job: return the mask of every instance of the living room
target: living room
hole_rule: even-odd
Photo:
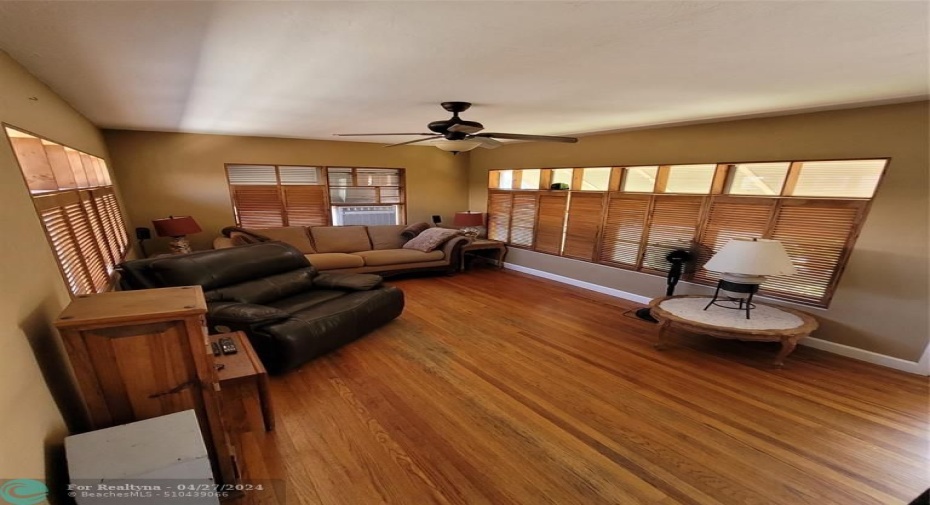
[[[82,295],[115,290],[115,265],[137,259],[170,260],[171,236],[160,236],[152,221],[190,215],[201,231],[187,235],[195,254],[213,251],[224,228],[265,229],[248,220],[234,179],[236,167],[259,167],[282,179],[282,168],[305,167],[325,196],[324,225],[339,225],[339,212],[364,205],[396,208],[394,224],[450,229],[463,211],[485,213],[482,232],[507,244],[501,266],[457,249],[444,260],[451,273],[414,273],[394,277],[373,268],[406,297],[401,315],[331,352],[310,358],[269,378],[275,430],[250,436],[241,452],[255,479],[279,485],[267,503],[908,503],[930,486],[927,412],[930,173],[927,4],[914,2],[822,3],[613,2],[605,3],[216,3],[0,2],[0,120],[5,128],[0,188],[8,239],[3,244],[3,341],[7,356],[0,397],[5,412],[0,480],[30,479],[47,484],[51,503],[67,503],[60,489],[70,480],[64,438],[88,431],[87,405],[59,316]],[[635,312],[666,294],[668,262],[652,259],[645,231],[631,240],[643,244],[631,265],[605,253],[613,200],[633,192],[654,210],[665,189],[637,193],[624,185],[640,174],[669,183],[681,166],[707,174],[704,193],[686,192],[702,210],[685,232],[698,243],[711,225],[714,199],[734,198],[733,179],[756,164],[779,173],[776,193],[749,193],[757,203],[838,200],[857,211],[842,233],[829,264],[774,231],[758,237],[782,239],[802,279],[818,281],[815,291],[762,289],[755,304],[808,314],[817,324],[777,369],[770,365],[781,347],[671,328],[668,349],[655,350],[659,325],[637,318]],[[43,213],[62,192],[32,185],[17,138],[41,145],[50,171],[56,167],[52,152],[77,153],[79,165],[93,167],[97,181],[71,182],[115,206],[116,214],[103,214],[102,277],[71,278]],[[420,132],[454,114],[439,105],[450,100],[474,101],[460,116],[491,131],[578,138],[578,142],[502,141],[472,135],[456,140],[415,136],[333,137],[337,134]],[[822,162],[871,162],[862,192],[813,198],[783,188],[803,185],[804,168]],[[558,205],[558,251],[542,248],[544,206],[578,195],[600,197],[588,256],[572,253],[572,203]],[[337,200],[362,187],[336,182],[345,169],[395,171],[373,200]],[[710,297],[718,281],[688,263],[674,294]],[[528,244],[520,241],[515,201],[532,201]],[[820,209],[802,217],[823,229],[802,229],[826,244]],[[713,244],[690,250],[703,263],[724,244]],[[601,187],[584,189],[586,175],[603,174]],[[138,227],[157,231],[150,239],[137,240]],[[215,251],[235,255],[261,244]],[[781,214],[765,214],[775,230]],[[426,138],[420,145],[383,146]],[[75,262],[91,262],[78,247]],[[664,217],[651,209],[647,223]],[[549,189],[560,180],[571,189]]]

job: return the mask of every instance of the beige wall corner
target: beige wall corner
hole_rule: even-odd
[[[81,419],[81,409],[64,352],[52,322],[70,299],[10,145],[4,134],[0,139],[0,201],[3,207],[2,223],[6,239],[0,242],[0,277],[4,282],[0,300],[0,346],[4,351],[4,364],[0,369],[0,408],[4,421],[0,436],[0,476],[43,479],[62,463],[57,457],[49,458],[48,454],[59,456],[61,443],[68,430],[65,419]],[[0,51],[0,121],[107,159],[107,151],[99,130],[52,91],[4,53]]]
[[[406,146],[387,149],[380,144],[348,142],[195,134],[108,130],[104,134],[114,162],[114,173],[128,204],[130,227],[152,227],[151,220],[172,215],[192,215],[205,231],[189,237],[195,249],[207,249],[221,228],[235,224],[225,172],[225,163],[239,163],[326,166],[390,167],[406,169],[408,222],[429,221],[431,215],[439,214],[449,221],[455,211],[464,210],[467,204],[468,154],[454,156],[437,148]],[[149,253],[166,250],[166,239],[153,239]]]
[[[930,275],[928,223],[930,179],[930,101],[686,126],[649,129],[584,137],[576,145],[527,143],[511,144],[493,151],[481,150],[472,151],[469,178],[469,206],[474,210],[486,210],[488,169],[639,165],[755,161],[892,157],[891,162],[829,309],[807,309],[823,322],[815,337],[910,361],[918,361],[927,345],[930,332],[927,312]],[[528,251],[514,251],[507,259],[517,264],[649,297],[664,294],[664,281],[656,276],[620,270]],[[706,287],[684,284],[678,293],[700,292]]]

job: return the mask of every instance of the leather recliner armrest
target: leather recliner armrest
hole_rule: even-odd
[[[224,301],[208,303],[208,315],[213,325],[224,325],[237,328],[244,326],[252,327],[282,321],[291,317],[288,313],[276,308],[262,305]]]
[[[313,278],[313,286],[326,289],[339,289],[353,291],[365,291],[373,289],[381,285],[383,281],[382,277],[374,274],[330,273],[322,272]]]

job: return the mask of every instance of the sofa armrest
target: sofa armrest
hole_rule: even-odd
[[[320,272],[317,276],[313,278],[313,286],[328,289],[340,289],[352,291],[365,291],[373,289],[381,285],[383,281],[382,276],[370,274],[334,273]]]
[[[444,258],[447,260],[455,260],[457,266],[457,263],[461,248],[471,240],[465,236],[455,236],[449,240],[443,245],[442,250],[444,254]]]
[[[253,327],[285,320],[291,317],[288,313],[274,307],[245,303],[223,301],[208,303],[208,311],[207,315],[214,326],[219,325],[229,326],[238,329],[245,327]]]

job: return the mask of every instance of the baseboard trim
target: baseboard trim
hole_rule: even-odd
[[[638,295],[620,290],[559,275],[510,263],[504,262],[504,268],[539,277],[605,294],[619,298],[645,304],[648,304],[651,298]]]
[[[817,338],[810,337],[801,341],[800,345],[806,346],[850,358],[918,375],[930,376],[930,345],[926,348],[920,361],[915,362],[881,354]],[[648,304],[651,298],[600,285],[523,266],[505,262],[504,268],[574,286],[642,304]]]

